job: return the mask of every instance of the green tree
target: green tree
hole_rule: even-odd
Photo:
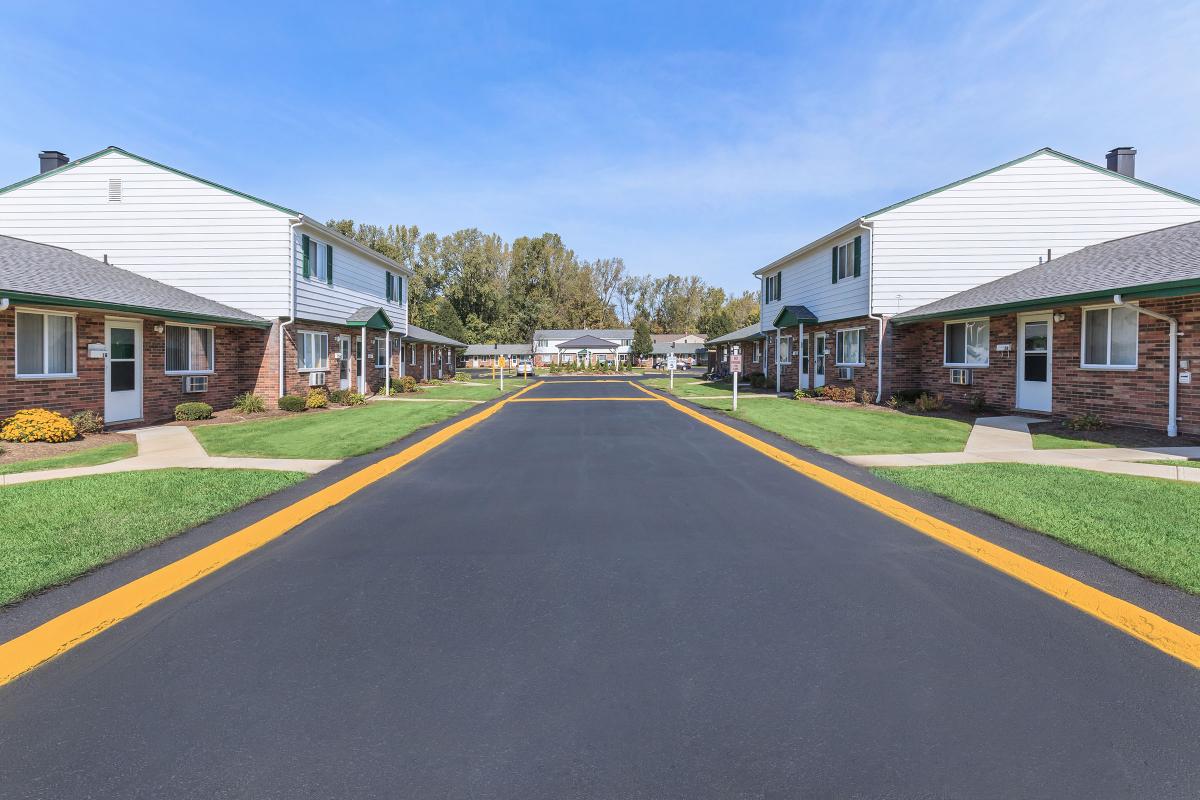
[[[631,347],[634,354],[639,358],[643,358],[649,356],[653,350],[653,344],[649,322],[645,317],[640,316],[634,320],[634,336]]]

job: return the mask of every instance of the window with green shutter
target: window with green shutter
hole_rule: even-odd
[[[861,276],[861,237],[857,237],[850,242],[833,247],[832,270],[833,283],[846,279]]]
[[[303,234],[301,238],[302,248],[302,260],[303,276],[308,279],[311,275],[312,271],[311,257],[310,253],[311,249],[311,242],[310,238],[307,234]]]
[[[839,247],[835,245],[832,249],[832,283],[837,284],[839,277]]]
[[[326,245],[326,281],[328,285],[333,285],[333,249],[332,245]]]

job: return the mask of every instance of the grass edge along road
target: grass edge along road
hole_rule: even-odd
[[[795,471],[874,510],[1083,612],[1195,668],[1200,668],[1200,635],[1151,612],[1002,547],[854,481],[789,453],[668,397],[657,395],[636,383],[632,383],[641,391],[660,398],[673,408],[715,429]]]
[[[78,477],[22,484],[0,489],[6,508],[0,524],[0,605],[8,604],[53,585],[63,584],[101,565],[168,538],[307,478],[305,473],[261,470],[203,469],[165,469]],[[163,503],[165,497],[188,497],[186,502]]]
[[[281,536],[309,519],[398,470],[462,432],[493,416],[511,400],[540,385],[538,381],[495,403],[452,423],[393,455],[379,460],[250,525],[175,561],[74,608],[0,645],[0,687],[157,602]]]
[[[1151,579],[1200,595],[1200,531],[1195,522],[1194,509],[1200,506],[1200,484],[1088,471],[1064,467],[1005,463],[873,469],[874,474],[912,489],[930,492],[964,506],[973,507],[1008,522],[1051,537]]]
[[[135,442],[117,442],[80,450],[66,454],[22,461],[16,461],[0,465],[0,475],[16,474],[24,472],[97,465],[137,456],[137,446]]]

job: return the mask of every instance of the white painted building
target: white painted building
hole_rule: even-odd
[[[607,359],[611,355],[615,354],[620,363],[629,363],[634,333],[633,329],[611,329],[593,330],[581,329],[569,330],[560,329],[556,330],[535,330],[533,341],[533,354],[535,365],[547,365],[553,363],[576,363],[586,358],[595,364],[595,356]],[[562,350],[559,346],[583,337],[594,337],[611,343],[611,348],[592,351],[586,348]]]
[[[879,360],[868,355],[877,349],[887,318],[1093,244],[1200,219],[1200,201],[1133,177],[1133,148],[1118,148],[1110,153],[1108,169],[1047,148],[860,217],[755,271],[761,282],[761,327],[767,338],[779,387],[822,385],[835,369],[845,382],[878,386],[878,375],[864,376],[866,370],[879,371]]]

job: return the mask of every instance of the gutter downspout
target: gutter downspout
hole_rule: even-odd
[[[876,315],[872,312],[874,296],[873,228],[860,219],[859,228],[868,232],[868,256],[867,260],[868,268],[868,319],[878,320],[877,373],[877,388],[875,403],[879,405],[882,401],[883,384],[884,340],[888,318],[883,315]]]
[[[1164,314],[1143,308],[1139,305],[1131,305],[1124,302],[1121,294],[1115,294],[1112,301],[1119,306],[1128,306],[1147,316],[1169,323],[1169,395],[1168,406],[1169,420],[1167,428],[1167,436],[1172,437],[1178,436],[1177,415],[1178,373],[1178,323],[1176,319]]]
[[[283,397],[286,393],[285,327],[295,322],[296,306],[296,282],[295,243],[295,230],[301,223],[303,218],[299,217],[289,224],[289,315],[286,321],[281,321],[279,327],[278,353],[279,397]]]

